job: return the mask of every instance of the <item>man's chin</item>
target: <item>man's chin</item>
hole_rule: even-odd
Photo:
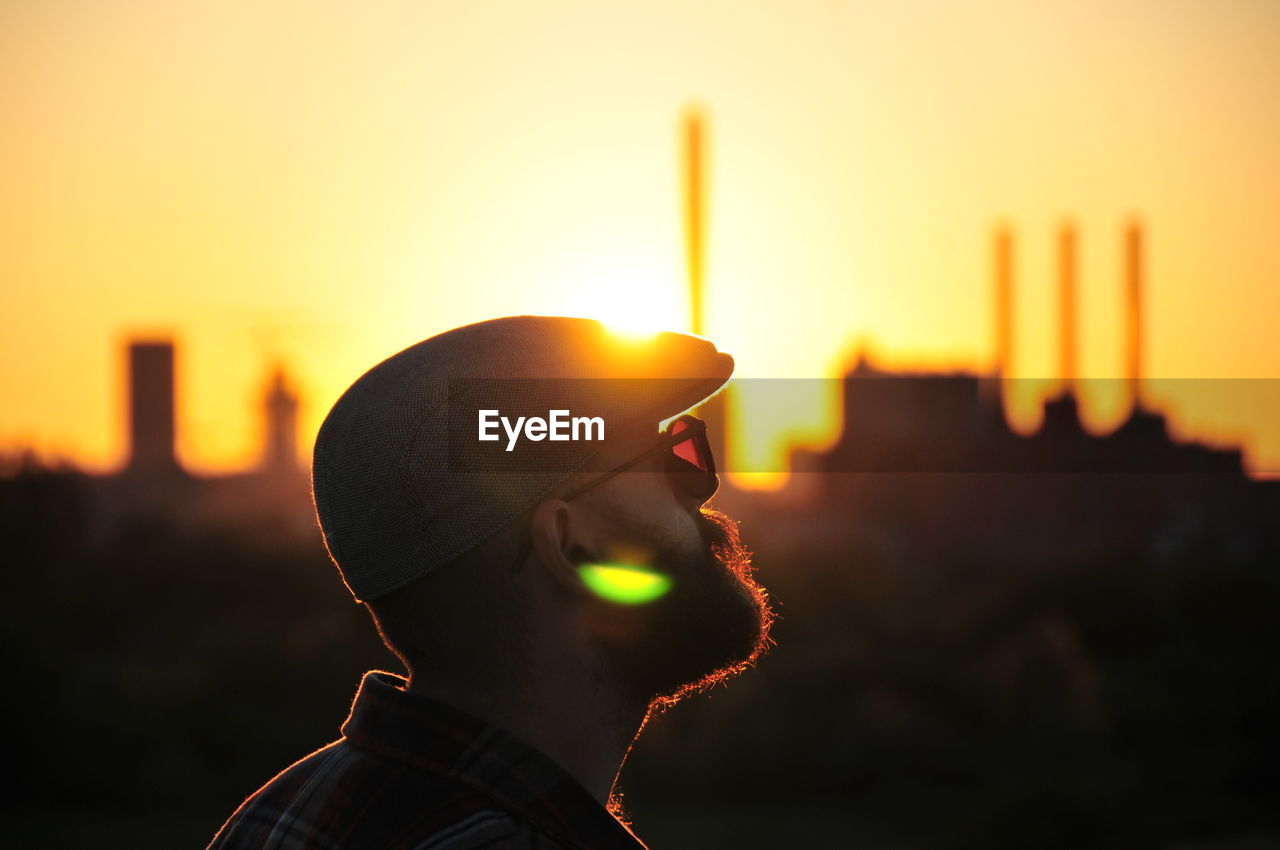
[[[723,580],[715,606],[704,620],[705,626],[695,625],[684,630],[679,642],[683,652],[670,656],[669,678],[653,689],[654,699],[668,704],[705,690],[752,667],[769,644],[769,634],[772,616],[764,589],[748,578],[744,580],[727,566],[723,566],[716,572]]]
[[[602,649],[635,697],[666,706],[723,681],[752,666],[770,644],[769,633],[773,615],[765,589],[753,580],[749,552],[742,546],[734,523],[718,512],[704,511],[703,535],[708,544],[705,554],[692,563],[665,563],[676,581],[670,594],[640,610],[621,612],[622,620],[629,621],[628,635],[618,632],[616,620]]]

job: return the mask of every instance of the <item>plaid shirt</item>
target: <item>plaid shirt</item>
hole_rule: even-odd
[[[645,845],[560,766],[515,736],[448,705],[403,690],[403,678],[376,671],[365,674],[347,722],[340,728],[344,737],[290,766],[244,802],[215,836],[208,850],[469,850],[513,848],[524,850],[605,849],[645,850]]]

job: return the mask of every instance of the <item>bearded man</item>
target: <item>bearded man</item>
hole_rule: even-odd
[[[767,645],[772,613],[731,521],[705,506],[720,484],[703,423],[686,413],[728,381],[734,361],[703,338],[666,332],[640,342],[615,337],[596,321],[564,317],[512,316],[460,327],[422,341],[368,370],[336,402],[318,433],[312,468],[314,501],[327,549],[354,597],[368,608],[386,645],[405,664],[407,678],[376,671],[365,674],[340,739],[284,770],[240,806],[212,841],[217,850],[455,848],[644,848],[619,815],[614,789],[629,748],[653,712],[753,665]],[[566,427],[570,410],[597,428]]]

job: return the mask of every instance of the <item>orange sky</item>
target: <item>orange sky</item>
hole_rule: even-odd
[[[1148,226],[1148,371],[1161,378],[1280,378],[1280,346],[1272,341],[1280,299],[1280,100],[1280,5],[1270,2],[792,2],[527,3],[48,1],[0,6],[0,446],[33,445],[101,469],[119,463],[124,453],[122,339],[135,332],[178,336],[182,459],[198,471],[252,463],[259,438],[256,406],[271,358],[282,357],[305,391],[303,446],[336,396],[371,363],[427,335],[467,321],[518,312],[586,314],[685,325],[676,120],[687,102],[704,103],[711,118],[707,334],[736,356],[743,377],[832,375],[863,339],[886,363],[985,367],[991,360],[989,229],[1008,219],[1018,233],[1018,375],[1053,375],[1056,349],[1052,241],[1061,216],[1080,225],[1082,372],[1111,377],[1121,372],[1121,224],[1136,211]],[[1201,397],[1177,401],[1186,432],[1249,438],[1253,465],[1280,469],[1280,412],[1275,404]],[[799,430],[817,435],[830,426],[819,402],[796,413]],[[1118,413],[1094,403],[1090,414],[1103,425]]]

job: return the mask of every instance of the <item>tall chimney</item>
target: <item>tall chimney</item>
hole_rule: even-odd
[[[1076,238],[1074,226],[1068,221],[1061,226],[1059,233],[1059,288],[1060,344],[1060,370],[1065,392],[1071,393],[1076,376]]]
[[[1004,380],[1010,376],[1012,369],[1013,341],[1013,238],[1009,228],[1003,225],[996,231],[995,244],[995,335],[996,359],[994,373],[997,380]]]
[[[136,341],[129,344],[129,372],[130,454],[127,468],[132,472],[162,473],[176,470],[175,430],[174,346],[171,341]]]
[[[1137,411],[1141,405],[1140,391],[1143,374],[1142,302],[1143,250],[1143,235],[1140,222],[1133,218],[1127,225],[1125,236],[1125,260],[1127,339],[1127,360],[1126,377],[1133,410]]]
[[[979,381],[979,394],[983,401],[996,411],[1003,408],[1003,381],[1011,375],[1012,361],[1012,347],[1013,307],[1012,302],[1013,248],[1010,228],[1004,223],[995,228],[993,244],[994,298],[994,360],[990,372]]]
[[[683,168],[683,204],[687,269],[690,303],[690,331],[701,336],[706,332],[704,305],[705,241],[705,189],[706,169],[704,157],[705,121],[701,109],[695,106],[685,110],[681,131]],[[728,471],[727,454],[727,390],[716,395],[699,406],[698,415],[705,421],[712,452],[721,470]]]
[[[690,300],[690,327],[694,334],[703,335],[704,243],[704,208],[703,119],[701,112],[694,107],[685,112],[683,128],[684,211],[686,255]]]

